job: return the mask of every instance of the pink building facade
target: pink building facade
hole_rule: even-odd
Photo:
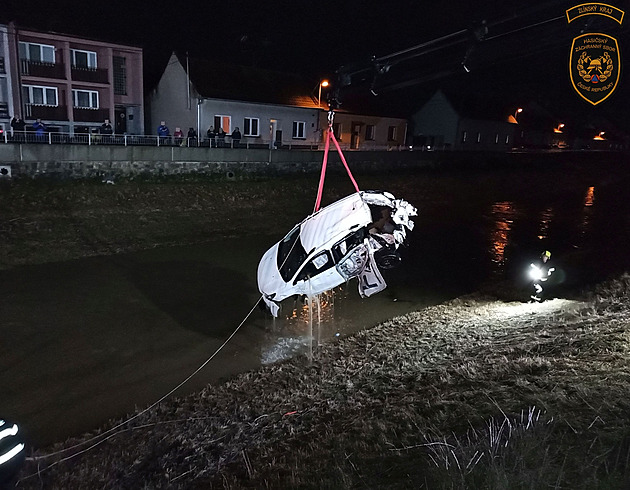
[[[41,119],[51,131],[73,134],[95,132],[105,120],[109,119],[117,134],[144,134],[143,73],[142,48],[79,38],[62,34],[40,32],[22,29],[10,24],[8,28],[8,69],[10,73],[13,114],[20,114],[27,124],[27,131],[36,119]]]

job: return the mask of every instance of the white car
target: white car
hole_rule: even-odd
[[[363,191],[348,196],[321,209],[298,224],[279,242],[266,252],[259,263],[257,275],[258,285],[264,301],[273,315],[278,316],[281,301],[293,295],[315,295],[331,289],[355,277],[359,279],[359,292],[362,297],[368,297],[384,289],[386,285],[377,267],[388,268],[400,260],[396,250],[406,239],[406,229],[412,231],[414,224],[409,217],[417,215],[417,209],[403,199],[397,199],[389,192]],[[376,223],[385,219],[389,226],[382,227]],[[379,220],[379,213],[385,209],[387,216]]]

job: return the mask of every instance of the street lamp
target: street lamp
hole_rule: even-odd
[[[318,107],[322,106],[321,105],[321,93],[322,87],[328,87],[329,85],[329,81],[327,80],[321,80],[319,84],[318,97]]]
[[[564,123],[560,123],[555,129],[554,127],[554,133],[562,133],[562,129],[565,125]]]
[[[517,108],[514,114],[510,114],[507,119],[507,122],[514,124],[518,124],[517,118],[518,114],[522,112],[524,110],[521,108]]]

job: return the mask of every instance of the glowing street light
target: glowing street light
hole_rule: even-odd
[[[605,132],[603,131],[601,131],[598,135],[593,138],[595,140],[605,140],[605,136],[604,138]]]
[[[327,80],[321,80],[319,84],[318,97],[318,106],[321,106],[321,95],[322,87],[324,87],[324,88],[329,86],[329,81]]]
[[[518,114],[522,112],[524,110],[521,108],[517,108],[513,116],[511,113],[508,117],[508,122],[514,124],[518,124],[517,118]]]
[[[554,133],[562,133],[562,129],[565,125],[564,123],[560,123],[557,127],[554,128]]]

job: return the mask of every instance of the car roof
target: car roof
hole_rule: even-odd
[[[312,250],[334,242],[360,227],[365,226],[372,222],[371,213],[368,205],[364,202],[360,193],[355,193],[332,204],[305,219],[301,224],[300,239],[306,251],[310,254]]]

